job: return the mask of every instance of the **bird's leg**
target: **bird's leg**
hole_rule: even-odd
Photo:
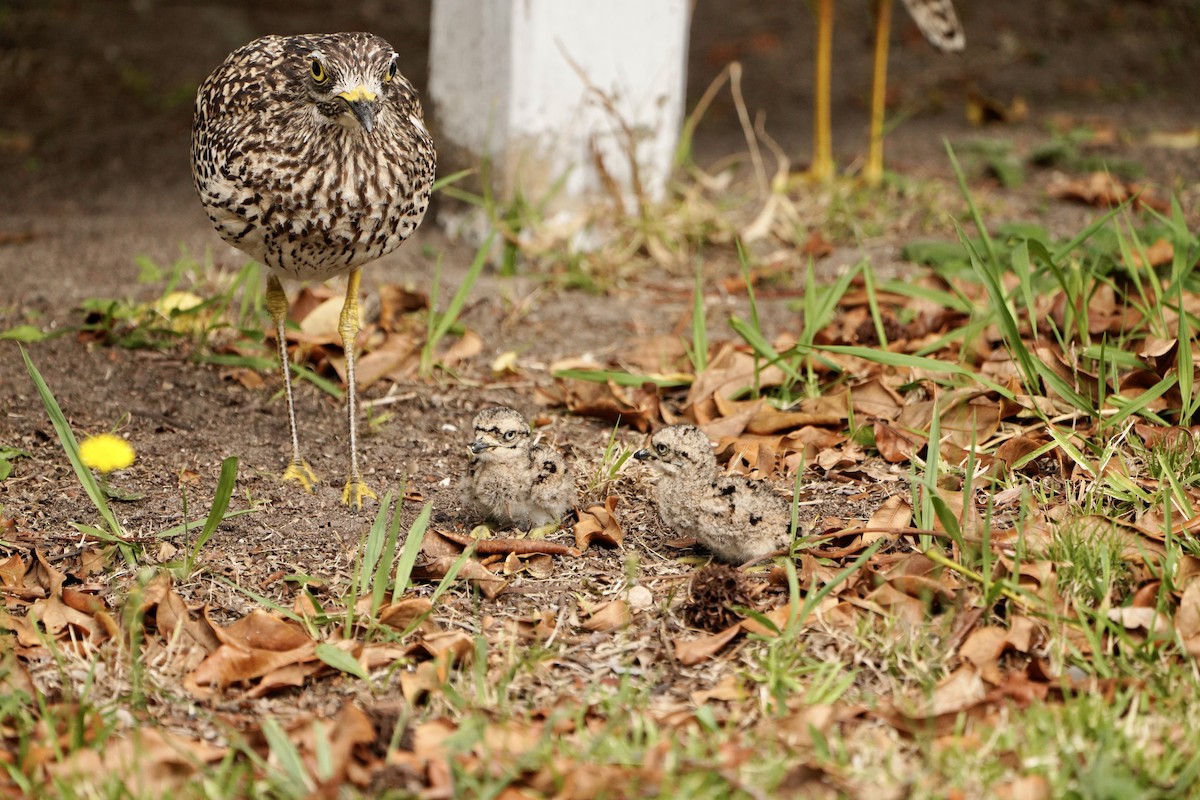
[[[312,487],[318,480],[308,463],[301,457],[299,445],[285,330],[288,302],[283,288],[277,277],[273,274],[268,277],[266,300],[266,304],[274,322],[281,369],[284,385],[292,447],[291,459],[282,477],[283,480],[294,480],[300,483],[306,491],[312,492]]]
[[[870,138],[868,156],[863,175],[867,186],[877,186],[882,182],[883,172],[883,146],[888,54],[892,6],[892,0],[874,0],[876,14],[874,60],[870,129]]]
[[[814,122],[814,152],[809,174],[815,181],[828,182],[834,177],[835,167],[832,155],[832,143],[830,99],[834,0],[817,0],[817,14],[818,18],[815,81]]]
[[[341,336],[346,359],[347,399],[347,408],[350,444],[350,472],[344,487],[342,502],[346,505],[352,505],[357,509],[361,509],[363,497],[377,498],[376,494],[367,486],[359,471],[357,455],[357,411],[354,354],[355,343],[359,329],[359,310],[357,297],[361,278],[361,270],[356,268],[349,273],[345,300],[339,322],[339,332]]]

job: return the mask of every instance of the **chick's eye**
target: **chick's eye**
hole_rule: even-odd
[[[314,58],[311,62],[310,69],[310,73],[314,81],[318,84],[324,84],[328,79],[328,75],[322,62],[318,59]]]
[[[385,82],[390,83],[396,75],[398,71],[397,65],[395,61],[394,61],[389,64],[384,77]]]
[[[662,455],[666,454],[668,449],[666,445],[662,443],[656,443],[655,448],[656,452]]]
[[[514,440],[518,432],[514,431],[509,431],[504,434],[504,440],[509,441]]]

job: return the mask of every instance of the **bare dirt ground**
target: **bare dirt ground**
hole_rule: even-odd
[[[0,331],[28,321],[50,331],[81,324],[80,302],[108,296],[153,301],[162,287],[137,284],[136,256],[169,265],[184,249],[232,270],[243,260],[214,235],[193,194],[187,161],[192,91],[230,49],[258,35],[324,29],[371,29],[401,47],[403,70],[418,87],[425,85],[428,3],[355,3],[331,16],[328,3],[53,2],[0,4]],[[208,508],[222,457],[237,455],[241,463],[233,507],[259,510],[223,523],[203,556],[207,570],[289,604],[295,585],[281,579],[291,572],[344,579],[375,508],[352,513],[339,503],[346,448],[344,413],[336,402],[310,385],[299,386],[298,411],[306,454],[325,482],[310,496],[276,479],[286,457],[286,421],[276,373],[265,373],[266,390],[249,390],[220,369],[190,362],[186,353],[98,347],[69,333],[28,347],[77,432],[103,432],[118,423],[140,457],[117,481],[145,498],[115,507],[129,533],[147,536],[182,521],[181,473],[200,474],[186,489],[191,517]],[[1015,0],[999,4],[971,3],[961,11],[969,38],[965,55],[941,58],[925,45],[898,7],[891,67],[893,108],[913,111],[888,139],[888,166],[906,176],[942,183],[946,197],[954,197],[942,143],[1004,137],[1020,152],[1045,139],[1056,114],[1118,131],[1104,155],[1139,163],[1149,184],[1194,200],[1200,195],[1200,148],[1166,149],[1148,144],[1149,133],[1195,130],[1200,121],[1198,15],[1185,1],[1098,3],[1085,0]],[[600,294],[556,288],[533,277],[504,278],[488,271],[477,285],[462,321],[484,340],[483,352],[462,366],[460,379],[375,386],[368,399],[392,390],[409,398],[386,407],[395,416],[363,438],[361,457],[375,489],[406,489],[433,501],[437,525],[465,530],[454,487],[465,466],[469,421],[479,407],[499,402],[545,418],[544,436],[568,448],[583,489],[598,467],[610,425],[535,405],[532,385],[553,383],[544,366],[554,359],[591,352],[603,356],[632,338],[686,332],[692,278],[656,270],[624,278]],[[688,95],[694,100],[731,57],[743,60],[746,100],[799,168],[806,164],[811,134],[812,18],[803,2],[706,2],[696,4]],[[70,550],[80,538],[68,522],[95,520],[42,408],[14,343],[0,341],[0,443],[30,452],[0,484],[0,516],[14,521],[4,538],[54,554]],[[617,482],[627,552],[592,550],[549,583],[520,578],[495,608],[517,610],[570,599],[574,591],[605,598],[623,581],[627,553],[636,553],[649,580],[684,574],[635,467]],[[835,151],[844,167],[864,151],[870,51],[864,1],[840,12],[835,53]],[[414,240],[366,271],[367,292],[384,283],[428,287],[436,252],[443,251],[447,285],[458,285],[472,249],[447,239],[430,218]],[[1020,189],[1004,190],[985,178],[974,185],[992,220],[1042,220],[1058,230],[1077,230],[1096,210],[1046,198],[1050,173],[1033,171]],[[893,487],[867,491],[813,473],[803,500],[809,515],[865,519]],[[827,264],[848,263],[865,247],[886,269],[910,236],[952,231],[945,217],[860,242],[835,236]],[[696,162],[703,165],[745,148],[731,101],[720,99],[698,131]],[[981,130],[966,123],[964,109],[973,95],[1029,104],[1028,119]],[[246,610],[246,597],[207,580],[179,591],[235,616]],[[488,364],[507,350],[519,353],[526,377],[519,383],[492,380]],[[724,313],[744,307],[744,299],[713,289],[710,317],[720,332]],[[641,446],[643,434],[623,428],[617,435],[626,448]],[[475,600],[456,600],[466,626]],[[788,318],[781,305],[771,312],[782,325]],[[808,229],[823,232],[825,220],[813,218]],[[407,504],[406,523],[420,505]]]

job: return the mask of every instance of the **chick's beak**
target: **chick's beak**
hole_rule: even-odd
[[[644,461],[650,459],[654,459],[655,455],[651,450],[643,448],[636,451],[633,455],[634,458],[640,461]]]
[[[479,454],[491,448],[489,444],[482,439],[477,439],[470,445],[470,449],[473,454]]]
[[[376,94],[370,91],[360,84],[352,90],[339,93],[338,97],[345,101],[349,109],[364,130],[369,134],[372,130],[374,125]]]

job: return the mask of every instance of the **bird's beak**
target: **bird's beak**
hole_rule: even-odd
[[[376,94],[360,85],[349,91],[343,92],[336,95],[347,103],[349,109],[364,130],[368,133],[372,131],[374,123]]]
[[[656,458],[655,454],[650,449],[638,449],[632,456],[639,461],[643,461]]]
[[[491,448],[491,445],[481,439],[477,439],[470,445],[470,449],[473,454],[478,454]]]

